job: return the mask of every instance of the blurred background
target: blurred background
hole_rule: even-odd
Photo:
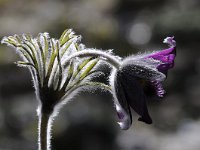
[[[56,0],[0,0],[0,37],[16,34],[29,33],[35,36],[40,32],[48,31],[52,37],[59,38],[60,34],[67,28],[73,28],[76,33],[83,36],[82,42],[88,47],[92,47],[100,49],[113,49],[116,54],[122,56],[127,56],[134,53],[143,52],[150,50],[158,50],[168,47],[161,43],[165,37],[174,35],[177,41],[177,54],[176,63],[174,69],[170,70],[167,81],[164,84],[167,94],[165,98],[160,100],[148,100],[150,113],[154,121],[152,125],[148,125],[137,121],[138,116],[134,112],[133,125],[128,131],[121,131],[116,122],[117,118],[113,104],[111,95],[102,91],[88,92],[82,93],[82,96],[78,96],[61,110],[59,116],[54,120],[52,145],[54,150],[166,150],[200,150],[200,53],[200,0]],[[37,103],[30,75],[27,69],[17,67],[13,62],[19,59],[14,50],[0,44],[0,150],[37,150],[37,118],[36,113]]]

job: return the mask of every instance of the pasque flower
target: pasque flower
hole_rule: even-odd
[[[56,113],[62,105],[70,100],[74,95],[87,86],[94,88],[99,87],[103,89],[108,90],[112,93],[119,120],[119,124],[122,129],[127,129],[131,126],[132,120],[130,107],[140,115],[139,120],[150,124],[152,121],[147,109],[146,100],[149,89],[153,90],[152,92],[158,94],[156,95],[163,98],[164,92],[161,82],[165,80],[167,75],[168,70],[174,66],[174,61],[176,53],[176,43],[173,37],[168,37],[163,42],[169,44],[170,48],[156,52],[130,56],[123,59],[119,56],[115,56],[111,51],[105,51],[87,48],[82,44],[80,42],[80,36],[75,35],[73,31],[70,28],[69,30],[65,30],[59,39],[50,38],[49,33],[41,33],[35,38],[27,34],[4,37],[1,42],[15,48],[23,60],[16,63],[20,66],[27,67],[31,73],[36,93],[37,98],[39,102],[38,110],[39,124],[39,150],[50,150],[50,135],[52,120]],[[102,64],[103,61],[112,68],[111,74],[109,79],[110,85],[99,82],[95,82],[92,80],[94,76],[97,76],[104,73],[97,67]]]
[[[110,78],[110,83],[112,88],[115,104],[119,119],[119,124],[122,129],[127,129],[131,126],[132,122],[131,110],[130,107],[136,112],[140,115],[139,121],[142,121],[148,124],[152,124],[152,120],[148,112],[146,103],[147,95],[145,92],[145,88],[151,88],[159,97],[163,97],[164,93],[164,90],[162,86],[161,82],[165,80],[168,70],[174,66],[174,61],[176,54],[176,43],[173,37],[167,37],[163,42],[169,44],[170,48],[166,49],[156,52],[139,55],[133,56],[128,57],[122,60],[119,68],[114,70]]]

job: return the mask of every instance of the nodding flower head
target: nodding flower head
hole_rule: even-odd
[[[140,55],[132,56],[126,58],[122,60],[120,67],[118,69],[114,69],[110,78],[110,82],[113,93],[114,100],[116,107],[117,112],[119,119],[119,124],[122,129],[127,129],[131,126],[132,122],[132,118],[130,106],[136,113],[138,113],[140,117],[138,120],[150,124],[153,122],[148,112],[146,101],[148,94],[145,89],[147,88],[151,88],[155,94],[159,97],[163,97],[164,93],[165,93],[161,83],[163,81],[166,79],[167,71],[174,66],[174,61],[176,54],[176,43],[173,37],[169,37],[164,40],[164,44],[165,43],[169,44],[170,48],[166,49],[156,52]]]
[[[101,60],[97,57],[90,56],[82,58],[73,58],[69,60],[68,58],[77,52],[85,52],[86,50],[84,45],[80,43],[80,36],[75,35],[73,31],[71,29],[65,30],[59,39],[50,38],[49,33],[41,33],[35,38],[27,34],[23,34],[22,36],[15,35],[2,38],[2,42],[9,46],[14,47],[21,57],[22,61],[17,62],[18,65],[24,67],[28,67],[31,73],[37,97],[41,105],[39,110],[43,113],[52,113],[56,105],[61,103],[66,102],[66,97],[68,98],[72,96],[79,90],[85,86],[100,86],[104,88],[108,88],[108,86],[98,82],[92,82],[91,79],[95,76],[103,73],[96,67],[100,64]]]

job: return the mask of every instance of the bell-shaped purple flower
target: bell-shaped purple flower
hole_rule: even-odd
[[[161,51],[143,55],[133,56],[128,57],[123,60],[119,69],[114,70],[110,79],[111,86],[113,91],[113,94],[117,112],[119,119],[119,124],[122,129],[128,129],[132,123],[131,108],[140,116],[139,121],[142,121],[148,124],[152,124],[152,120],[148,112],[147,106],[146,102],[147,96],[145,92],[146,85],[153,88],[158,97],[163,97],[164,91],[162,87],[161,82],[166,79],[167,71],[174,66],[174,61],[176,54],[176,43],[173,37],[169,37],[164,40],[164,44],[165,43],[169,44],[170,48]]]

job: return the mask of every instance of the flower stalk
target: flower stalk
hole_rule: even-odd
[[[70,56],[65,60],[64,61],[64,66],[69,64],[69,63],[73,58],[80,57],[98,57],[110,64],[111,66],[117,69],[119,68],[121,64],[120,61],[119,56],[117,59],[117,57],[110,54],[109,53],[98,50],[93,49],[91,50],[80,51],[75,53]]]
[[[38,128],[39,129],[38,134],[39,138],[38,136],[38,144],[39,150],[50,150],[51,142],[50,136],[51,132],[51,122],[50,118],[51,120],[50,114],[41,113],[38,117],[39,117],[39,121]]]

